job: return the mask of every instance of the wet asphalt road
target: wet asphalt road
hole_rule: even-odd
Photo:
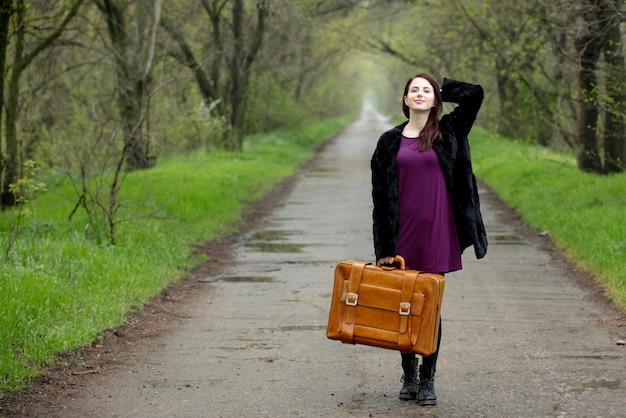
[[[325,338],[334,264],[346,258],[373,261],[369,161],[379,134],[390,125],[377,114],[365,114],[324,149],[317,164],[302,173],[292,193],[281,201],[262,228],[247,233],[235,246],[236,260],[218,277],[206,277],[206,287],[189,302],[189,314],[174,333],[153,343],[147,355],[131,370],[121,370],[91,379],[94,397],[73,400],[59,416],[146,417],[394,417],[430,416],[451,417],[487,416],[492,417],[626,417],[626,350],[614,341],[620,336],[611,323],[616,314],[576,283],[568,267],[537,245],[538,237],[530,236],[503,221],[502,210],[488,190],[482,190],[483,213],[490,241],[488,256],[477,262],[470,248],[464,255],[464,271],[448,274],[443,309],[443,338],[435,384],[440,405],[428,408],[397,399],[402,374],[398,352],[363,346],[349,346]]]

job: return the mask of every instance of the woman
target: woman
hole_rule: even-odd
[[[379,140],[371,161],[372,178],[374,247],[378,264],[391,264],[396,253],[404,257],[407,269],[443,274],[462,269],[461,252],[473,244],[476,257],[481,259],[486,254],[487,240],[481,214],[476,180],[473,173],[467,137],[478,113],[484,96],[481,86],[445,78],[441,88],[430,75],[418,74],[408,80],[404,91],[402,109],[408,121],[384,133]],[[403,385],[399,397],[404,400],[416,399],[419,405],[435,405],[437,401],[434,389],[434,377],[439,349],[439,343],[437,351],[423,358],[423,363],[419,368],[419,382],[417,378],[418,361],[413,353],[402,353]],[[458,103],[457,107],[439,120],[444,101]],[[437,341],[441,342],[441,325]]]

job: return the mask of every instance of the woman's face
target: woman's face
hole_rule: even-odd
[[[426,79],[417,77],[410,84],[406,96],[404,97],[404,101],[407,107],[412,111],[422,112],[424,111],[429,112],[435,105],[435,93],[433,87]]]

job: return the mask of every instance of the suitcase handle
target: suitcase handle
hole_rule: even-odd
[[[396,255],[392,264],[382,264],[378,267],[380,267],[384,270],[392,270],[396,269],[405,270],[405,261],[403,257],[399,255]]]

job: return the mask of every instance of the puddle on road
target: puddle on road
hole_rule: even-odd
[[[260,252],[281,253],[300,253],[305,244],[286,243],[287,244],[268,242],[259,242],[255,243],[247,243],[246,246],[247,247],[255,249]]]
[[[263,230],[255,232],[251,235],[249,241],[245,243],[246,247],[254,249],[261,252],[278,253],[300,253],[305,245],[306,244],[281,242],[275,242],[278,241],[285,241],[287,237],[295,235],[301,235],[303,231],[291,230]]]
[[[486,232],[489,234],[496,233],[502,233],[506,232],[506,228],[502,225],[498,225],[489,224],[485,225]]]
[[[209,379],[205,381],[209,386],[218,386],[222,385],[225,381],[225,379]]]
[[[490,244],[501,245],[529,245],[522,236],[511,233],[509,229],[504,227],[503,225],[499,225],[486,225],[485,229],[487,233],[488,239]]]
[[[286,237],[296,235],[302,235],[302,231],[292,230],[264,230],[253,233],[250,237],[250,241],[277,241],[284,240]]]
[[[504,234],[502,235],[488,235],[488,240],[490,244],[499,245],[529,245],[521,236],[510,234]]]
[[[336,177],[337,171],[337,169],[328,167],[321,167],[314,169],[310,170],[307,174],[308,177]]]
[[[604,360],[619,360],[621,361],[623,357],[620,355],[598,355],[591,354],[587,355],[564,355],[558,356],[559,358],[570,359],[583,359]]]
[[[568,388],[569,392],[577,393],[581,393],[587,389],[599,389],[622,390],[626,390],[626,380],[609,380],[605,381],[599,380],[592,380],[594,381],[580,383],[578,382],[570,384]]]
[[[226,351],[234,351],[257,350],[268,350],[275,349],[278,347],[265,343],[253,342],[243,346],[229,347],[225,346],[217,347],[218,349]],[[239,341],[248,341],[250,340],[242,339]]]
[[[284,217],[277,217],[272,219],[278,222],[288,222],[299,221],[303,221],[303,219],[302,218]]]
[[[558,359],[579,360],[583,361],[586,360],[613,360],[621,362],[623,359],[623,355],[606,355],[584,354],[564,354],[562,355],[528,355],[517,357],[518,359],[525,360],[537,360],[541,361]]]
[[[327,326],[319,325],[295,325],[291,326],[285,326],[279,327],[279,330],[284,332],[295,331],[313,331],[324,330],[328,327]]]
[[[617,380],[615,381],[593,381],[582,384],[583,388],[591,388],[595,389],[599,388],[616,389],[626,389],[626,381],[622,380]]]
[[[217,279],[216,281],[228,282],[235,283],[272,283],[276,281],[276,279],[272,277],[254,276],[228,276],[222,277]]]

